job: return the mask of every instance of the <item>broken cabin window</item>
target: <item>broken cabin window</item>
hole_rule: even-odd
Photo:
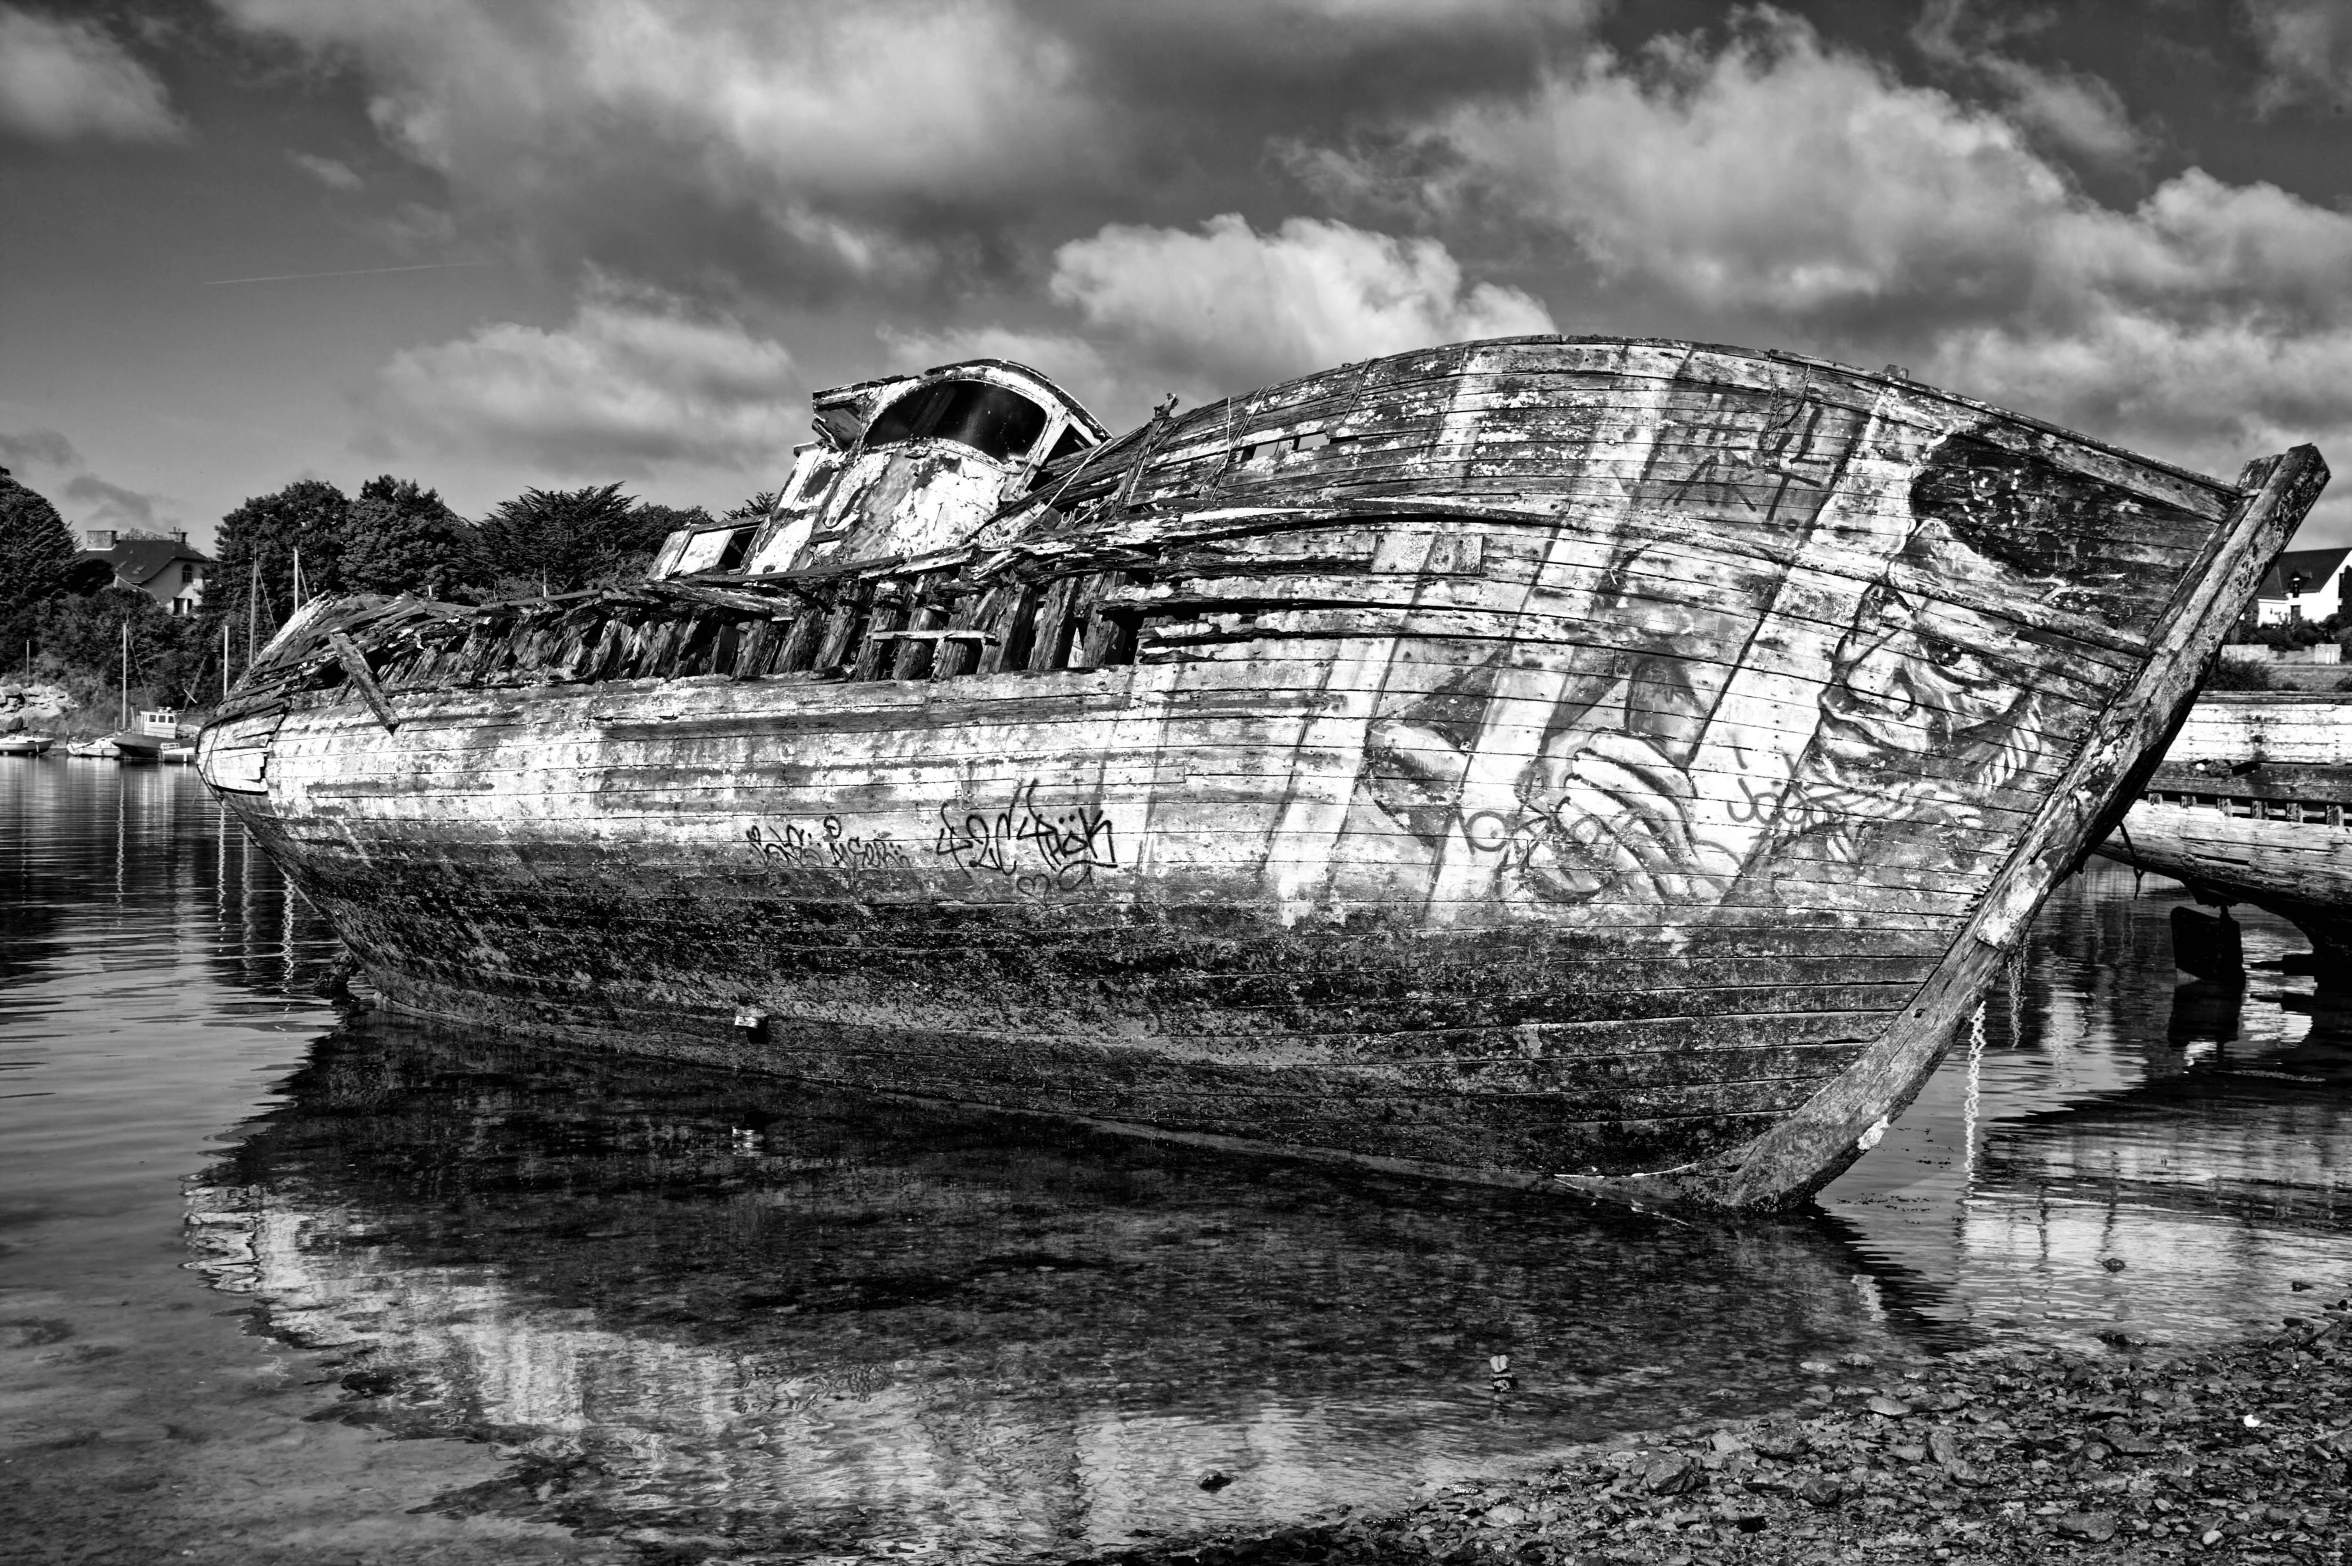
[[[1045,410],[1019,393],[986,382],[949,380],[916,389],[885,409],[868,428],[864,444],[869,449],[913,438],[929,437],[961,443],[1000,461],[1013,461],[1024,455],[1043,433],[1048,417]]]
[[[738,570],[742,566],[757,527],[746,527],[734,530],[729,535],[712,569],[723,572]]]
[[[1030,486],[1033,491],[1047,483],[1047,471],[1063,459],[1087,449],[1094,444],[1077,425],[1068,425],[1031,478]]]

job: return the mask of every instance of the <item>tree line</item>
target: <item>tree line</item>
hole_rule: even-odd
[[[432,488],[388,474],[370,480],[353,497],[322,480],[304,479],[245,502],[222,519],[199,614],[174,617],[146,591],[117,586],[111,564],[78,558],[78,542],[52,504],[0,468],[0,666],[20,671],[26,663],[113,683],[127,624],[133,681],[162,703],[186,707],[210,702],[294,611],[297,600],[342,593],[417,594],[466,603],[582,589],[643,576],[661,542],[673,529],[712,520],[702,507],[678,508],[636,500],[616,483],[570,490],[527,489],[476,522],[457,515]],[[728,513],[749,516],[768,497],[761,495]]]

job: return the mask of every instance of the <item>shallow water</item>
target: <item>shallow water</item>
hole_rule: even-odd
[[[0,768],[0,1514],[12,1537],[78,1560],[96,1534],[127,1560],[791,1559],[890,1552],[977,1560],[1067,1556],[1206,1529],[1264,1527],[1409,1499],[1417,1488],[1616,1431],[1753,1411],[1790,1399],[1841,1354],[1886,1361],[1978,1342],[2200,1338],[2278,1315],[2292,1279],[2346,1275],[2340,1227],[2352,1023],[2309,1010],[2309,981],[2259,973],[2242,998],[2174,992],[2163,895],[2109,869],[2073,882],[2045,914],[2013,978],[1919,1102],[1805,1221],[1689,1224],[1551,1198],[1166,1147],[1012,1117],[925,1111],[337,1011],[313,994],[335,946],[185,773],[47,760]],[[2250,959],[2298,949],[2290,928],[2247,916]]]

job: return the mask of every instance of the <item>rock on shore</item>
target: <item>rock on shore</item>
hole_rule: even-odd
[[[1536,1479],[1453,1486],[1399,1515],[1353,1517],[1261,1538],[1202,1540],[1110,1560],[1201,1563],[1504,1561],[1581,1566],[1609,1563],[2186,1561],[2343,1563],[2352,1535],[2352,1301],[2337,1299],[2285,1319],[2281,1332],[2261,1342],[2179,1357],[2144,1356],[2127,1340],[2100,1357],[1987,1352],[1886,1366],[1859,1357],[1807,1365],[1823,1378],[1795,1411],[1739,1424],[1684,1427],[1586,1449]]]
[[[37,729],[56,722],[79,705],[66,689],[59,685],[35,683],[0,683],[0,733],[17,733],[29,728]]]

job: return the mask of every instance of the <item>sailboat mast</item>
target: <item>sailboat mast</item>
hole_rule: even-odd
[[[127,617],[122,626],[121,687],[118,728],[128,728],[128,693],[130,625]]]

